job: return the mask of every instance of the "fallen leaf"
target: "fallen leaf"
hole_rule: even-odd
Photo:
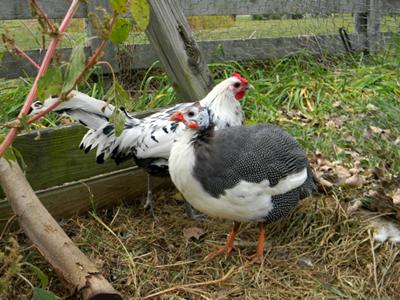
[[[364,184],[364,180],[362,176],[357,174],[354,175],[350,177],[345,180],[345,185],[346,185],[353,188],[358,188],[360,187]]]
[[[321,177],[321,178],[318,179],[320,184],[322,184],[320,185],[326,188],[331,188],[333,185],[334,184],[329,181]]]
[[[363,204],[361,200],[355,200],[357,201],[353,201],[355,202],[351,204],[347,207],[347,212],[348,214],[352,214],[358,210],[363,206]]]
[[[351,176],[350,170],[345,167],[341,165],[336,165],[334,171],[338,178],[338,181],[341,183],[345,181],[345,180]]]
[[[348,142],[355,143],[356,141],[353,136],[351,132],[345,132],[343,136],[345,141]]]
[[[397,205],[398,204],[400,204],[400,189],[397,189],[394,194],[392,198],[393,199],[393,203]]]
[[[298,258],[297,264],[302,267],[306,267],[311,268],[315,266],[313,264],[311,258],[304,256],[302,256]]]
[[[371,111],[378,111],[378,109],[374,104],[368,103],[370,104],[367,104],[366,108]]]
[[[372,190],[368,192],[368,196],[371,200],[369,207],[370,210],[375,211],[382,213],[396,213],[398,219],[400,209],[396,207],[393,203],[393,198],[387,195],[386,195],[383,189],[380,189],[376,190]]]
[[[186,240],[188,240],[188,241],[192,239],[198,240],[203,237],[206,233],[203,229],[196,227],[189,227],[191,228],[187,228],[183,229],[183,234]]]

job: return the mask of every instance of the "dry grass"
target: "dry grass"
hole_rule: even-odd
[[[263,265],[240,271],[239,266],[244,263],[239,254],[251,254],[255,249],[258,228],[252,224],[244,224],[237,239],[239,245],[231,257],[204,262],[203,257],[214,248],[209,243],[223,243],[230,226],[229,222],[212,219],[193,221],[184,216],[182,203],[174,192],[159,193],[156,202],[159,221],[155,222],[142,208],[141,204],[127,205],[87,216],[72,218],[61,225],[75,242],[103,271],[105,275],[123,295],[125,299],[295,299],[369,299],[374,298],[399,299],[400,269],[400,248],[390,243],[378,244],[373,242],[367,219],[354,216],[349,216],[335,197],[324,197],[305,200],[290,216],[268,227],[266,253]],[[47,265],[22,234],[9,234],[19,241],[18,252],[28,261],[42,269],[50,278],[50,289],[62,298],[67,296],[61,284]],[[10,281],[9,292],[1,299],[27,299],[31,292],[30,286],[17,275]],[[183,229],[196,226],[206,230],[206,235],[198,241],[187,241],[183,235]],[[22,265],[20,273],[38,287],[37,275]]]

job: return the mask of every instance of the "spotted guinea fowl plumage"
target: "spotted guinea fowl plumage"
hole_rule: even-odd
[[[306,155],[294,138],[280,128],[270,125],[240,126],[214,131],[212,124],[209,119],[207,110],[198,105],[194,105],[181,112],[176,113],[172,118],[185,123],[187,127],[181,129],[172,148],[169,163],[172,180],[188,202],[196,209],[211,216],[233,220],[234,222],[253,221],[260,222],[263,226],[288,214],[297,204],[299,200],[312,194],[315,190],[315,180]],[[260,252],[254,259],[260,260]]]

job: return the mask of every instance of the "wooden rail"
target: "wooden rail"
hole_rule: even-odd
[[[368,50],[373,51],[382,46],[380,30],[380,21],[382,16],[395,13],[400,13],[400,1],[392,0],[290,0],[283,1],[266,0],[176,0],[181,6],[185,16],[200,15],[226,15],[282,14],[297,14],[316,13],[320,16],[335,13],[353,13],[355,17],[355,35],[351,37],[355,50]],[[313,51],[324,51],[333,53],[344,49],[337,34],[328,36],[305,36],[253,39],[230,40],[199,42],[199,46],[203,50],[208,62],[213,61],[223,61],[229,59],[241,60],[248,59],[262,59],[281,56],[294,53],[301,50],[306,49]],[[123,61],[127,59],[132,61],[125,64],[135,69],[148,68],[158,59],[152,45],[131,45],[132,55],[125,55]],[[34,69],[28,63],[17,57],[6,54],[0,67],[0,77],[9,78],[15,78],[19,76],[34,74]],[[26,0],[0,1],[0,20],[21,19],[28,19],[32,17]],[[39,0],[51,18],[61,18],[64,14],[70,0]],[[89,5],[82,3],[75,17],[85,18],[89,12],[99,5],[104,5],[104,0],[92,0]],[[115,48],[108,47],[105,52],[114,54],[106,57],[116,70],[120,67],[116,61]],[[31,56],[39,61],[41,55],[39,50],[27,51]],[[308,45],[308,41],[321,41],[320,45],[314,42]],[[88,34],[90,36],[90,26],[87,26]],[[91,48],[87,47],[86,52],[90,52]],[[64,49],[68,53],[70,49]]]

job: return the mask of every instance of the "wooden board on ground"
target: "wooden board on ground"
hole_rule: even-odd
[[[74,215],[84,213],[90,210],[99,209],[113,206],[122,202],[134,202],[145,197],[147,189],[147,176],[144,171],[135,166],[130,168],[97,176],[87,179],[69,183],[62,186],[54,187],[36,192],[39,198],[54,218],[58,219],[67,218]],[[0,200],[0,231],[13,215],[13,212],[7,200]],[[171,180],[167,177],[165,178],[154,178],[154,190],[172,186]]]
[[[100,174],[118,170],[133,166],[133,161],[129,161],[117,166],[113,161],[107,161],[103,164],[96,164],[95,150],[85,154],[79,147],[80,142],[87,129],[81,126],[74,125],[61,128],[40,130],[40,139],[36,132],[19,135],[14,144],[15,148],[21,153],[24,161],[27,178],[34,190],[39,190],[69,182],[91,177]],[[0,199],[4,195],[0,188]]]

